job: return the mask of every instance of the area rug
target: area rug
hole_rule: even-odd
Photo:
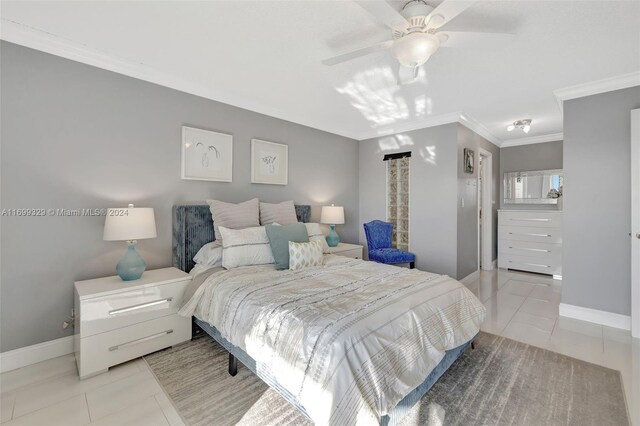
[[[629,425],[620,374],[616,371],[495,335],[480,333],[474,350],[468,349],[452,366],[402,421],[402,426],[424,425]],[[191,342],[146,356],[147,362],[188,426],[213,425],[312,425],[307,419],[250,371],[239,364],[238,373],[234,378],[228,374],[228,353],[204,332]]]

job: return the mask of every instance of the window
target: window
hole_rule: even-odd
[[[392,245],[397,248],[403,250],[408,250],[409,246],[409,178],[410,160],[411,152],[386,155],[384,160],[387,164],[387,221],[393,224]]]

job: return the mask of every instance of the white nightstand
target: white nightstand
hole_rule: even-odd
[[[191,336],[191,318],[179,316],[177,312],[182,304],[183,294],[192,277],[175,267],[146,271],[140,279],[135,281],[122,281],[118,276],[75,282],[75,352],[79,375],[81,379],[106,371],[110,367],[155,351],[189,340]]]
[[[363,246],[355,244],[343,243],[342,242],[338,244],[338,246],[329,248],[329,253],[342,256],[359,259],[363,259]]]

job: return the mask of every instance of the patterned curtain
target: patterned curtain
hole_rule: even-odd
[[[396,248],[407,251],[409,247],[409,175],[410,157],[402,157],[404,158],[391,159],[387,160],[387,221],[393,224],[392,244]]]

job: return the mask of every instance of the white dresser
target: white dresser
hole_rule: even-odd
[[[191,318],[179,316],[177,312],[182,304],[183,294],[192,277],[176,268],[165,268],[145,271],[140,280],[130,281],[122,281],[118,276],[75,282],[75,352],[79,373],[81,379],[106,371],[109,367],[191,339]]]
[[[498,267],[501,268],[527,271],[552,275],[556,278],[561,279],[562,273],[562,211],[530,210],[498,210]]]

